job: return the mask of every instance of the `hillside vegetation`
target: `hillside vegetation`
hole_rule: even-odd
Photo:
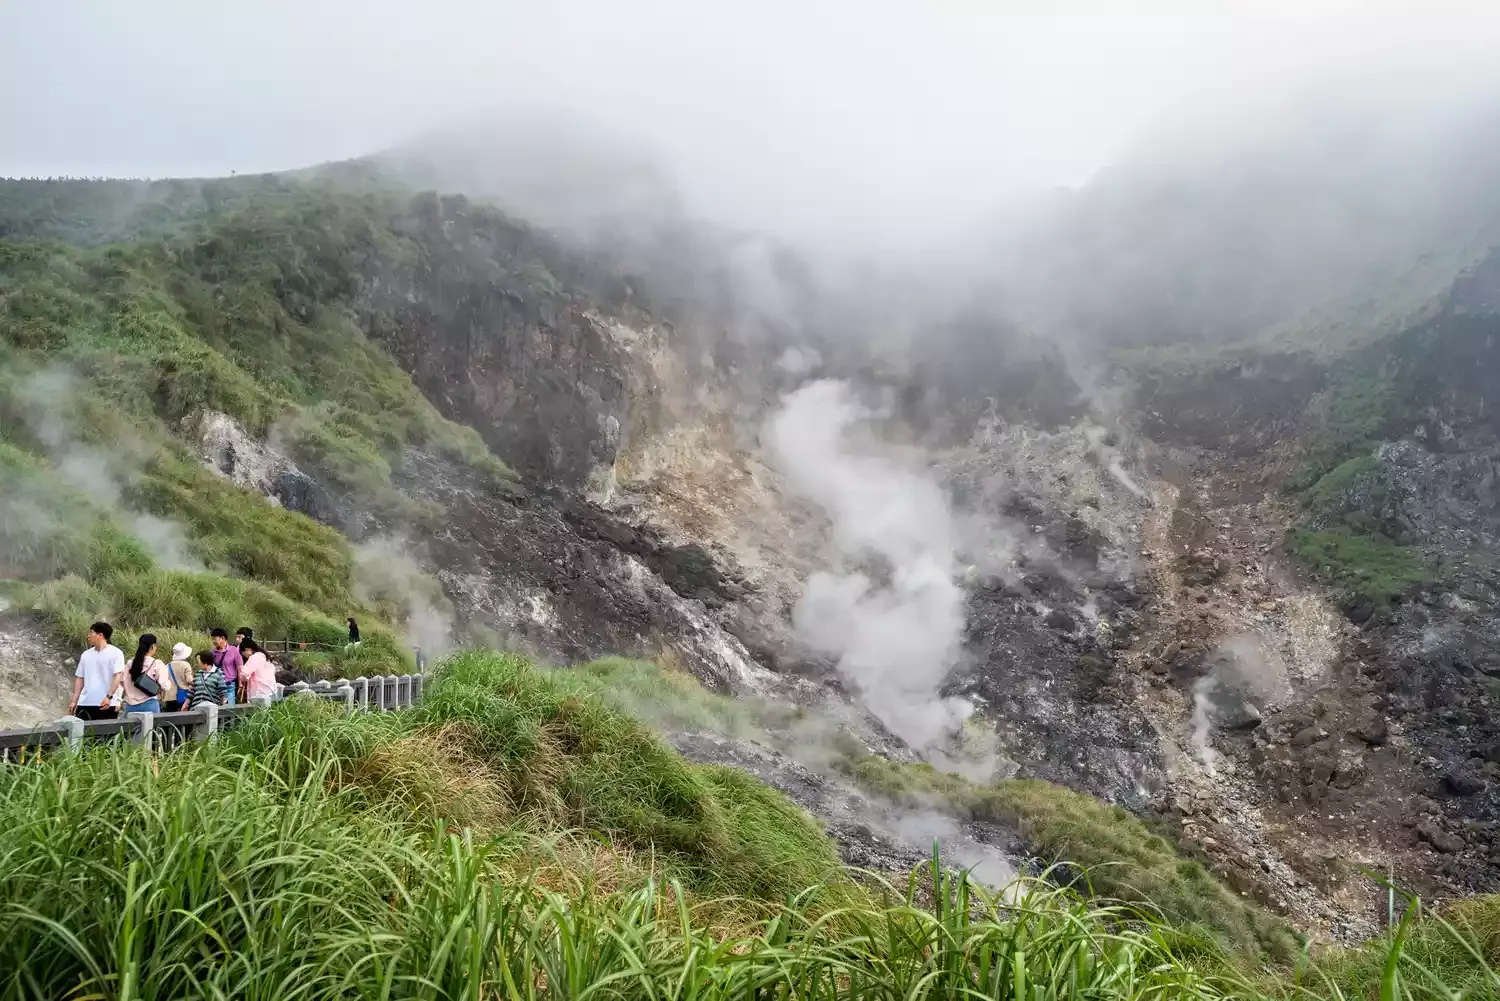
[[[1406,926],[1396,939],[1300,971],[1257,972],[1207,938],[1137,904],[1108,904],[1038,881],[1002,900],[933,864],[897,887],[855,883],[837,869],[832,846],[812,822],[779,794],[736,772],[689,764],[591,690],[600,678],[571,672],[543,673],[514,658],[469,653],[445,664],[421,707],[407,713],[343,716],[324,705],[292,702],[261,713],[219,742],[154,759],[135,746],[110,746],[0,769],[0,997],[227,998],[745,997],[1292,998],[1374,997],[1449,998],[1439,981],[1480,995],[1500,983],[1480,958],[1496,915],[1473,907],[1459,922]]]
[[[1,186],[0,274],[0,579],[74,643],[92,618],[107,617],[130,633],[149,628],[167,641],[217,625],[254,624],[262,635],[341,644],[343,617],[375,613],[358,600],[349,540],[334,528],[278,506],[206,469],[196,454],[197,421],[207,412],[229,415],[249,435],[271,439],[330,492],[339,509],[373,519],[387,531],[420,536],[442,513],[398,490],[392,479],[410,449],[425,450],[474,469],[501,494],[519,490],[515,477],[471,429],[443,419],[381,347],[365,338],[355,302],[376,262],[412,261],[425,254],[417,223],[439,209],[435,200],[370,190],[354,194],[276,178],[203,183],[4,182]],[[408,666],[397,628],[371,622],[355,670],[396,670]],[[80,246],[126,236],[131,242]]]

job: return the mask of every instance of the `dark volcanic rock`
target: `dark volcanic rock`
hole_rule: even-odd
[[[1416,827],[1416,832],[1421,839],[1431,845],[1433,849],[1439,852],[1449,854],[1460,852],[1465,847],[1463,839],[1456,835],[1443,830],[1436,822],[1429,818],[1419,822]]]
[[[582,537],[606,542],[622,551],[638,557],[680,595],[701,600],[711,606],[717,606],[730,596],[727,582],[708,552],[696,544],[676,547],[665,542],[651,529],[629,525],[594,505],[583,501],[565,500],[559,506],[563,515]]]
[[[613,462],[626,417],[630,367],[628,357],[596,310],[600,299],[578,297],[563,291],[560,278],[573,290],[598,286],[601,280],[545,237],[494,212],[478,209],[459,197],[430,197],[401,222],[429,248],[426,254],[375,260],[360,302],[365,326],[397,359],[445,416],[475,428],[494,452],[543,483],[581,488],[596,468]]]
[[[1145,715],[1109,687],[1113,677],[1105,651],[1092,648],[1093,638],[1076,639],[1040,622],[1025,600],[982,589],[970,594],[966,645],[969,663],[952,678],[946,691],[974,698],[997,731],[1004,753],[1019,765],[1021,773],[1081,789],[1111,801],[1142,808],[1165,783],[1165,766],[1156,732]],[[1045,579],[1054,601],[1066,594],[1067,582]],[[1086,658],[1101,669],[1080,669]],[[1081,605],[1083,596],[1075,593],[1074,600]]]
[[[339,507],[332,495],[315,480],[300,471],[292,470],[283,470],[276,475],[272,488],[272,494],[286,508],[306,515],[316,520],[331,524],[339,521]]]
[[[1471,796],[1483,791],[1485,787],[1484,781],[1476,774],[1466,769],[1451,769],[1443,775],[1443,783],[1446,790],[1455,796]]]
[[[412,454],[400,474],[401,485],[414,495],[440,504],[446,519],[427,543],[430,562],[473,636],[527,647],[549,659],[575,662],[612,654],[655,658],[670,649],[706,685],[725,692],[745,689],[758,669],[743,645],[711,618],[703,602],[678,594],[645,560],[672,562],[649,537],[593,508],[583,520],[572,519],[547,502],[522,503],[493,494],[473,473],[431,456]],[[710,579],[699,567],[698,577],[681,579]]]
[[[1052,629],[1064,632],[1072,632],[1076,627],[1076,623],[1072,615],[1061,609],[1052,609],[1044,618],[1044,624]]]

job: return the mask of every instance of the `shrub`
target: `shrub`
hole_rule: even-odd
[[[738,774],[689,764],[640,723],[604,702],[569,672],[546,674],[518,657],[467,652],[446,660],[436,681],[430,683],[417,714],[429,723],[463,723],[467,752],[485,761],[503,782],[516,809],[545,819],[549,826],[594,829],[635,849],[649,848],[696,884],[774,897],[822,880],[839,867],[824,834],[793,806],[749,785]]]
[[[1430,582],[1435,577],[1432,568],[1414,548],[1400,545],[1378,533],[1364,534],[1340,526],[1326,531],[1295,529],[1288,536],[1289,550],[1315,574],[1342,589],[1350,600],[1385,606],[1415,586]]]

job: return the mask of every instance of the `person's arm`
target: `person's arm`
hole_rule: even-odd
[[[81,675],[75,675],[73,683],[72,693],[67,708],[67,714],[72,716],[75,712],[83,688],[84,682]]]
[[[120,694],[123,704],[127,674],[127,665],[122,653],[115,662],[115,670],[109,690],[100,704],[101,709],[107,707],[116,694]]]

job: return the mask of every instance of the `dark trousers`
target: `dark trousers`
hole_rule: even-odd
[[[161,708],[162,712],[167,713],[182,711],[184,707],[180,698],[168,701],[162,701]]]
[[[73,714],[78,718],[85,721],[98,720],[108,720],[117,719],[118,711],[115,707],[78,706]]]

